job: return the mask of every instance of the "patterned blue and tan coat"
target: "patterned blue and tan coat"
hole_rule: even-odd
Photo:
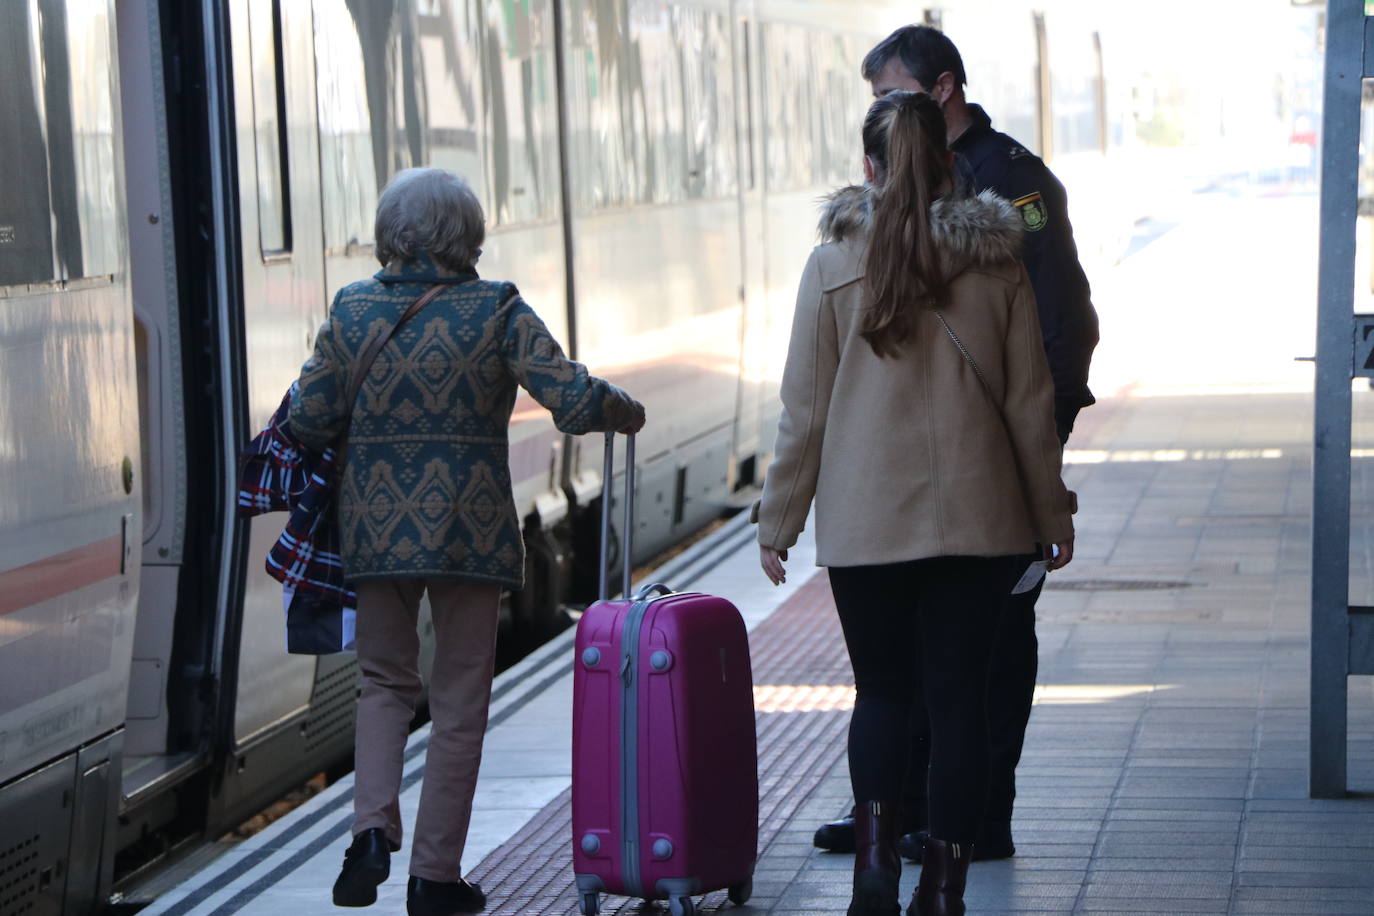
[[[289,416],[292,432],[305,443],[319,448],[338,439],[348,423],[347,449],[338,506],[344,568],[349,581],[388,577],[440,577],[492,582],[515,589],[523,585],[524,551],[508,466],[508,426],[519,385],[550,411],[560,432],[578,434],[622,427],[628,421],[632,402],[624,393],[566,357],[539,317],[520,297],[512,284],[480,280],[474,271],[453,275],[424,260],[397,265],[340,290],[293,394]],[[354,363],[369,341],[386,330],[435,282],[449,286],[397,332],[378,355],[361,387],[350,421],[346,398]]]

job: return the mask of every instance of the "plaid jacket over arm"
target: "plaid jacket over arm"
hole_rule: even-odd
[[[238,505],[239,517],[250,517],[276,511],[290,511],[286,526],[266,558],[266,572],[286,587],[314,595],[326,603],[337,603],[347,609],[356,609],[356,593],[345,585],[339,546],[340,534],[336,518],[337,486],[336,455],[332,447],[316,450],[300,442],[291,432],[287,419],[292,395],[289,391],[265,428],[254,438],[242,455]]]

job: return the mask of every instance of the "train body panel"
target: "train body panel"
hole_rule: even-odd
[[[0,110],[6,111],[0,142],[6,177],[0,188],[0,528],[0,850],[27,849],[27,862],[9,862],[3,912],[90,912],[111,885],[106,833],[112,828],[136,615],[142,510],[133,322],[124,220],[122,149],[113,0],[7,5],[0,13]]]
[[[108,176],[121,165],[113,3],[49,4],[37,18],[24,6],[4,13],[6,40],[23,46],[0,64],[22,121],[38,132],[11,134],[4,143],[8,173],[0,199],[0,382],[6,394],[0,402],[0,693],[0,783],[122,724],[136,602],[140,509],[133,333],[124,233],[114,228],[124,213],[121,187]],[[40,208],[27,198],[34,187],[45,197]]]

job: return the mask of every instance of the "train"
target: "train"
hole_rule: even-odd
[[[636,562],[655,556],[744,503],[767,471],[796,280],[815,239],[816,201],[826,190],[861,178],[858,128],[870,97],[858,74],[863,53],[893,27],[914,18],[948,28],[967,54],[971,99],[985,102],[1002,128],[1086,175],[1122,141],[1121,110],[1110,105],[1100,37],[1067,13],[1060,33],[1053,15],[952,0],[939,9],[865,0],[25,0],[0,5],[0,525],[0,915],[99,912],[155,869],[231,828],[316,773],[349,765],[357,666],[350,655],[307,657],[284,653],[281,588],[262,568],[283,516],[236,517],[238,453],[271,414],[308,354],[336,289],[373,271],[372,217],[379,192],[399,168],[440,165],[469,179],[488,214],[483,276],[513,280],[573,356],[644,401],[650,420],[639,441]],[[528,551],[527,588],[504,600],[502,645],[515,652],[549,638],[595,587],[598,558],[599,448],[559,433],[531,400],[521,399],[512,422],[510,463]]]

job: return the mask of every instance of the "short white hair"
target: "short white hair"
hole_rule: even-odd
[[[485,235],[485,217],[480,203],[467,182],[452,172],[438,168],[410,168],[395,174],[379,198],[375,225],[375,254],[384,269],[395,260],[409,260],[426,251],[440,267],[455,271],[469,269],[478,261]]]

